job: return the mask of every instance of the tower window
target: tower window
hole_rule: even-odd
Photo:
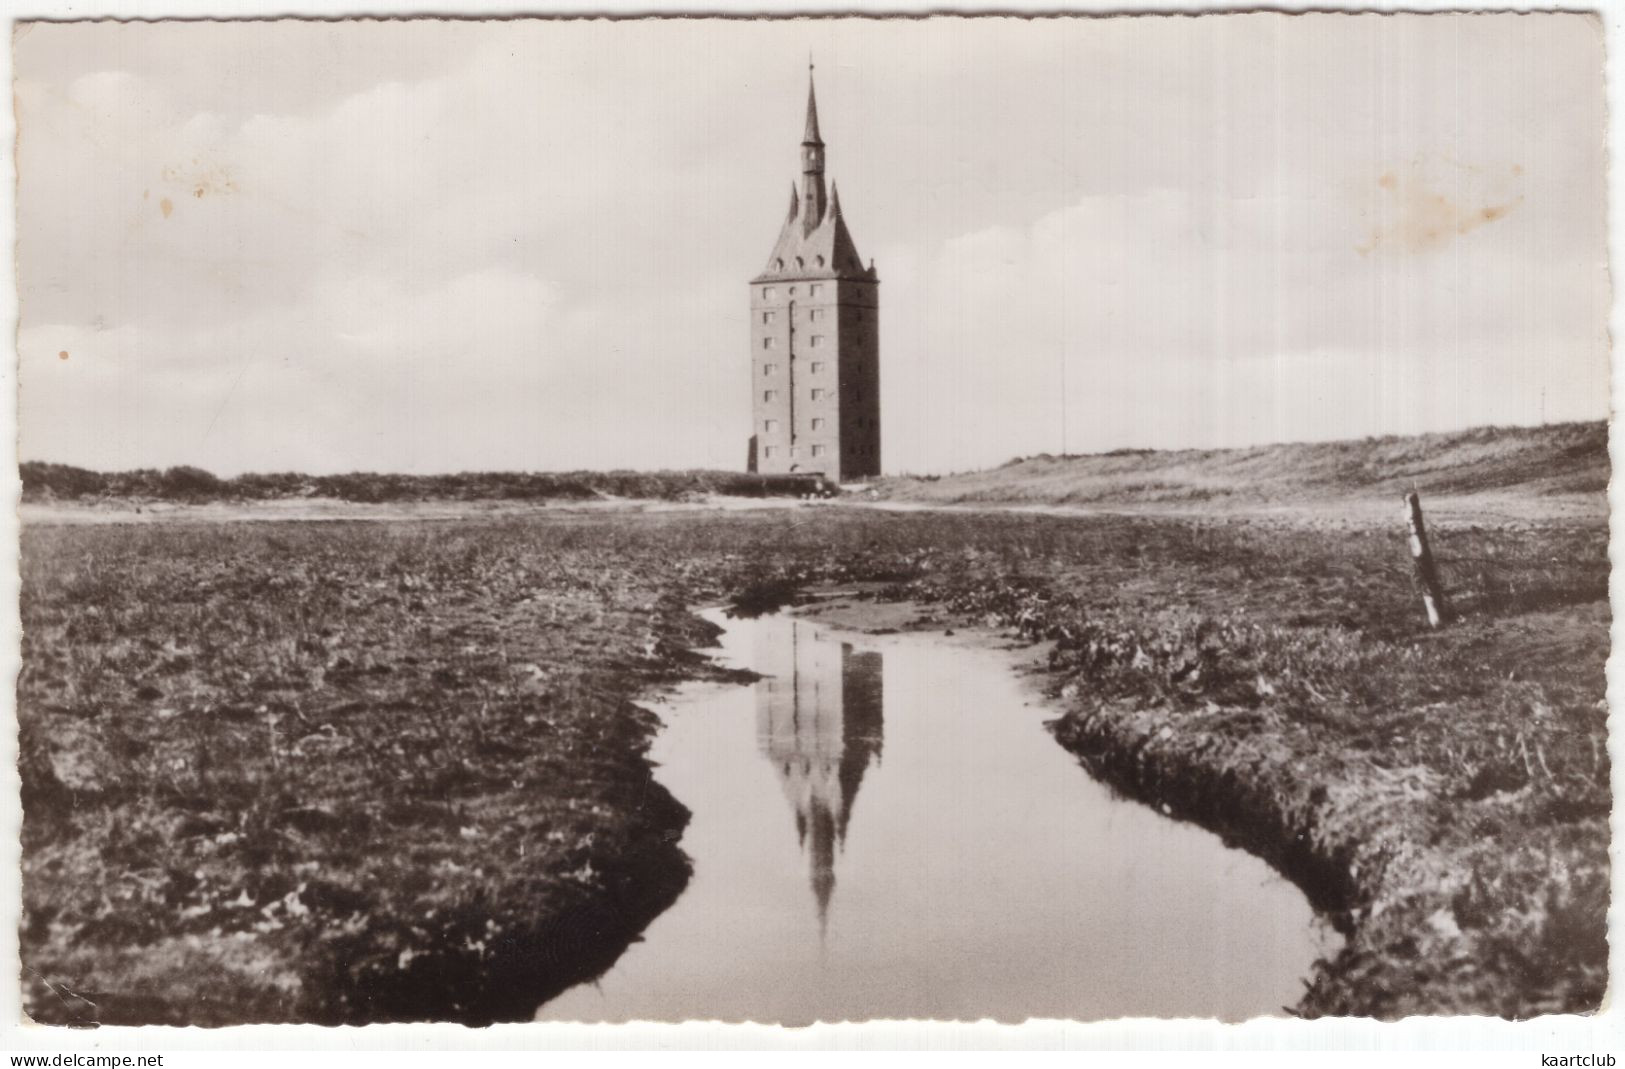
[[[762,323],[767,324],[773,324],[776,320],[776,312],[770,311],[766,311],[762,313]]]
[[[763,349],[772,349],[776,347],[776,339],[771,337],[763,338]]]
[[[826,420],[823,418],[813,418],[811,422],[811,428],[815,431],[825,429]]]
[[[777,400],[778,394],[776,390],[766,390],[763,394],[763,402],[772,402]]]
[[[769,286],[762,288],[762,297],[767,300],[775,299],[776,295],[776,288]]]
[[[824,336],[818,335],[813,335],[811,338],[811,345],[815,348],[822,347],[824,343]]]
[[[778,451],[777,447],[771,446],[767,446],[763,448],[763,454],[765,458],[772,458],[776,456]]]
[[[827,451],[826,446],[814,444],[816,445],[811,446],[811,452],[813,457],[821,457],[825,455]]]
[[[769,375],[776,374],[778,370],[778,365],[775,363],[767,363],[763,365],[763,371],[764,375]]]
[[[823,288],[822,284],[815,283],[810,286],[810,295],[815,297],[821,295]]]
[[[769,419],[764,421],[764,431],[768,433],[772,433],[777,431],[779,427],[779,421],[774,419]]]
[[[809,317],[813,322],[821,321],[824,316],[823,310],[814,308],[809,311]]]
[[[818,361],[811,362],[811,373],[816,374],[822,373],[826,366],[824,362]]]
[[[815,401],[821,400],[825,398],[827,391],[819,388],[815,388],[811,390],[811,399]]]

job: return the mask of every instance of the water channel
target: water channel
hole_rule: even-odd
[[[695,868],[686,892],[600,980],[571,989],[540,1008],[537,1019],[591,1021],[714,1019],[804,1024],[819,1020],[1209,1017],[1231,1020],[1278,1013],[1298,1000],[1315,959],[1333,950],[1337,936],[1316,918],[1300,892],[1251,855],[1226,847],[1216,836],[1122,798],[1091,778],[1042,725],[1055,714],[1012,669],[1020,654],[939,635],[863,636],[783,614],[732,621],[716,611],[722,660],[765,675],[755,686],[688,685],[658,708],[666,725],[653,745],[659,778],[694,814],[681,842]]]

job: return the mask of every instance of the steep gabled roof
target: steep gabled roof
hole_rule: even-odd
[[[783,279],[833,279],[877,281],[873,266],[865,268],[844,221],[837,190],[831,183],[829,199],[825,202],[823,142],[820,135],[811,63],[809,63],[809,89],[802,147],[802,189],[799,193],[793,183],[788,214],[763,272],[753,282]]]
[[[872,266],[865,266],[845,223],[839,202],[838,189],[832,189],[830,206],[824,218],[809,231],[805,230],[800,216],[798,199],[792,190],[791,208],[765,268],[753,281],[832,279],[876,281],[877,276]]]

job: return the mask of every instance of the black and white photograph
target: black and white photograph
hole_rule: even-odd
[[[37,1037],[129,1026],[442,1024],[450,1035],[552,1036],[555,1025],[709,1022],[807,1028],[844,1022],[1295,1022],[1585,1018],[1609,1007],[1610,340],[1608,30],[1598,12],[1367,12],[885,17],[21,18],[13,24],[17,438],[16,921],[21,1019]]]

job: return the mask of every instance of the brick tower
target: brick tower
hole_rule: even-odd
[[[878,343],[878,280],[872,263],[864,267],[843,218],[837,190],[831,185],[826,193],[824,152],[809,66],[809,92],[801,155],[801,181],[792,190],[788,214],[764,271],[751,281],[751,359],[753,423],[749,454],[750,471],[765,473],[821,473],[837,482],[878,475],[881,471]]]

